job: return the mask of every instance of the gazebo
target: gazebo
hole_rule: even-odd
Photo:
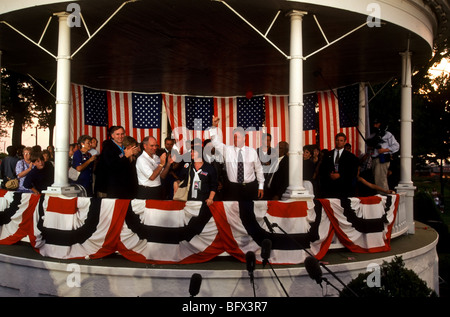
[[[343,86],[357,82],[384,82],[400,73],[402,82],[400,156],[401,164],[401,176],[397,191],[405,194],[406,232],[414,235],[413,200],[415,187],[412,181],[412,105],[411,78],[414,67],[422,65],[430,59],[436,46],[448,36],[447,16],[450,10],[447,0],[338,1],[260,0],[133,1],[109,0],[71,1],[45,0],[4,1],[0,5],[0,47],[3,67],[41,79],[56,81],[55,181],[45,194],[68,196],[75,195],[77,190],[68,183],[68,164],[70,85],[74,82],[101,89],[223,96],[251,93],[289,94],[290,151],[290,165],[289,186],[283,200],[307,201],[313,198],[303,184],[302,148],[304,92]],[[369,123],[360,115],[358,130],[365,136]],[[367,100],[361,100],[361,111],[368,107]],[[167,128],[161,127],[162,138],[167,135]],[[361,149],[365,141],[360,138]]]

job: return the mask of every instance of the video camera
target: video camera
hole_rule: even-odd
[[[366,144],[370,147],[375,149],[379,149],[381,148],[382,138],[385,134],[387,130],[387,125],[382,125],[384,126],[380,126],[380,128],[374,128],[374,135],[366,140]]]
[[[382,136],[377,132],[374,136],[368,139],[367,140],[366,142],[368,147],[376,149],[380,149],[381,147],[382,140]]]

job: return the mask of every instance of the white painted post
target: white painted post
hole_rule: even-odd
[[[55,138],[55,170],[54,183],[44,193],[49,194],[64,195],[71,196],[76,195],[77,192],[74,187],[69,185],[68,178],[69,158],[68,154],[69,148],[69,117],[70,99],[71,59],[71,35],[70,28],[67,22],[69,14],[64,12],[54,14],[58,17],[59,25],[58,44],[57,67],[56,96],[56,115]]]
[[[359,88],[359,114],[358,129],[361,134],[358,135],[358,148],[361,153],[366,153],[366,146],[363,135],[365,139],[367,137],[366,126],[368,124],[367,119],[368,104],[367,95],[367,87],[365,83],[360,83]],[[359,152],[355,154],[359,157]]]
[[[290,66],[289,89],[289,122],[290,126],[289,137],[289,185],[285,194],[283,194],[283,199],[291,199],[296,200],[313,198],[305,188],[303,182],[303,90],[303,61],[302,38],[302,22],[303,16],[308,12],[294,10],[288,13],[291,19],[290,52]]]
[[[407,51],[399,54],[402,56],[402,76],[401,99],[401,119],[400,117],[401,127],[400,156],[400,179],[398,187],[396,189],[400,192],[406,192],[406,200],[405,205],[407,214],[406,218],[408,229],[408,233],[413,234],[415,233],[414,216],[414,192],[416,188],[413,184],[412,179],[412,99],[411,68],[411,52]]]
[[[162,106],[161,117],[161,135],[160,146],[163,147],[164,147],[164,141],[165,139],[168,135],[168,118],[165,106],[164,107],[164,103]]]

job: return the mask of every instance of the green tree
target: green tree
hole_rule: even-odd
[[[13,123],[12,130],[12,145],[17,146],[21,145],[21,138],[23,129],[31,126],[33,115],[31,110],[33,97],[32,88],[26,77],[18,73],[7,71],[2,77],[2,101],[1,115],[5,118],[6,122]]]
[[[449,76],[445,75],[433,78],[429,75],[422,77],[422,73],[418,72],[413,77],[412,103],[413,119],[412,131],[413,135],[413,152],[414,162],[416,166],[423,166],[431,162],[440,162],[446,160],[450,157],[450,108],[449,101],[450,99]],[[401,83],[400,79],[393,79],[390,84],[382,89],[383,84],[374,85],[374,91],[379,92],[372,100],[369,105],[370,119],[378,118],[384,120],[389,127],[389,131],[393,133],[396,138],[400,141],[400,136],[401,87]],[[374,96],[371,93],[369,100]]]
[[[49,128],[49,145],[53,145],[53,135],[55,124],[55,95],[49,90],[52,88],[51,83],[47,82],[39,81],[39,84],[34,84],[34,108],[38,121],[38,126],[41,128]]]
[[[361,273],[353,280],[348,285],[348,287],[357,293],[361,297],[399,297],[406,298],[429,297],[437,297],[436,292],[429,288],[425,282],[413,271],[406,268],[402,258],[395,256],[391,262],[384,261],[380,268],[380,283],[379,287],[370,285],[367,281],[371,274],[371,272]],[[346,289],[343,289],[340,295],[342,297],[350,297],[354,296]]]
[[[55,104],[55,100],[53,96],[28,76],[4,69],[2,72],[2,91],[0,114],[1,118],[0,125],[0,132],[3,136],[6,132],[5,127],[12,125],[12,145],[17,146],[21,145],[22,141],[22,132],[33,125],[33,119],[38,118],[38,127],[50,128],[50,145],[53,138],[52,132],[55,122],[54,112]]]

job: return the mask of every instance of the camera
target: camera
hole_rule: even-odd
[[[375,149],[379,149],[381,148],[382,138],[379,133],[374,134],[376,135],[368,139],[367,140],[366,142],[368,146]]]

